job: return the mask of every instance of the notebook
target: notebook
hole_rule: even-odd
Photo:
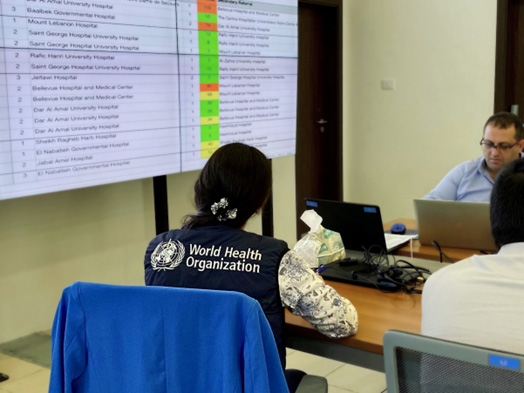
[[[415,211],[419,234],[419,240],[422,245],[431,245],[435,240],[440,246],[473,249],[487,251],[494,251],[498,250],[491,234],[489,203],[467,202],[421,199],[414,199]]]
[[[322,226],[326,228],[340,233],[343,242],[346,249],[350,250],[367,251],[374,253],[379,253],[385,251],[389,252],[405,243],[409,241],[409,236],[403,236],[388,234],[388,244],[386,240],[379,206],[328,200],[306,198],[306,208],[315,210],[323,219]]]

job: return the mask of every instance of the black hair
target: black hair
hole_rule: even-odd
[[[501,129],[505,129],[515,126],[515,137],[517,140],[524,139],[524,128],[522,120],[517,116],[511,113],[505,112],[500,112],[491,116],[486,122],[484,127],[484,131],[487,125],[491,125]]]
[[[494,240],[500,246],[507,244],[518,242],[524,242],[524,159],[521,158],[507,165],[498,175],[495,181],[491,196],[490,209],[491,229]]]
[[[263,153],[254,147],[239,143],[231,143],[218,148],[208,160],[194,186],[196,208],[197,212],[193,215],[189,215],[184,218],[184,228],[193,228],[221,224],[237,228],[241,228],[253,214],[262,208],[270,195],[272,183],[272,172],[271,163]],[[227,207],[222,203],[223,197],[227,202]]]

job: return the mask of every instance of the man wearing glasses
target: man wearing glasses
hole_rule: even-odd
[[[480,143],[484,155],[477,159],[460,164],[449,172],[433,190],[423,198],[428,199],[451,200],[473,202],[489,202],[492,189],[496,175],[507,165],[517,159],[524,148],[524,128],[522,122],[517,116],[510,113],[500,112],[490,117],[485,124],[483,136]]]

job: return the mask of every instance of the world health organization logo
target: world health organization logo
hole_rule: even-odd
[[[161,242],[155,249],[151,256],[151,265],[154,270],[174,270],[182,261],[185,254],[185,248],[180,241],[174,241],[170,240],[167,242]]]

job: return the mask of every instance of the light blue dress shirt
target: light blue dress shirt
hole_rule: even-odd
[[[424,199],[451,200],[470,202],[490,202],[490,197],[494,182],[486,169],[484,157],[481,157],[475,160],[465,162],[460,164],[450,171],[432,191],[425,196]]]

